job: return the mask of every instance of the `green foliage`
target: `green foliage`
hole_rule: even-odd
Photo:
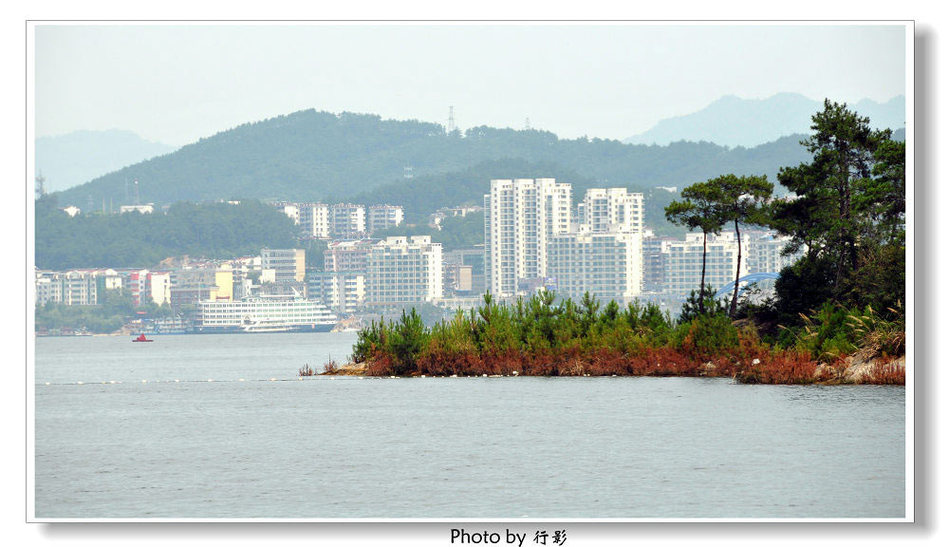
[[[468,248],[484,243],[484,212],[474,212],[464,216],[444,218],[441,222],[441,229],[432,234],[433,242],[441,243],[444,250],[449,251],[464,248]]]
[[[715,234],[719,233],[726,219],[719,204],[724,200],[721,187],[709,181],[695,183],[686,188],[682,192],[683,201],[673,201],[667,206],[665,211],[666,217],[671,223],[687,227],[691,231],[697,228],[703,232],[703,244],[702,267],[700,282],[700,295],[698,301],[700,315],[704,313],[705,297],[704,299],[707,250],[707,237],[710,233]]]
[[[813,358],[821,360],[837,360],[862,348],[868,352],[867,358],[882,354],[893,356],[904,354],[905,350],[905,316],[899,303],[896,308],[888,308],[883,315],[869,305],[862,308],[848,308],[825,301],[821,308],[807,315],[801,314],[801,326],[782,327],[783,331],[778,343],[784,347],[792,347],[809,353]]]
[[[116,289],[112,290],[100,290],[98,294],[99,305],[89,306],[72,306],[51,302],[35,308],[35,327],[36,331],[69,329],[94,333],[111,333],[117,331],[131,318],[142,312],[144,317],[155,318],[175,315],[170,306],[159,306],[151,302],[145,302],[136,308],[128,291]]]
[[[291,248],[296,245],[295,228],[291,220],[274,208],[255,201],[243,201],[237,205],[222,203],[196,204],[183,202],[172,205],[166,215],[159,212],[143,215],[136,212],[117,215],[80,215],[70,217],[58,209],[55,197],[49,196],[35,201],[35,265],[42,269],[63,270],[86,267],[153,267],[167,257],[186,255],[197,257],[222,258],[259,254],[261,248]]]
[[[338,114],[305,110],[249,124],[245,124],[185,146],[172,153],[121,169],[61,193],[62,203],[109,202],[124,198],[126,182],[138,179],[143,202],[165,203],[222,199],[238,196],[261,199],[319,200],[341,199],[346,201],[400,204],[410,211],[429,212],[437,207],[480,202],[489,178],[552,176],[575,184],[575,192],[600,184],[641,188],[654,185],[677,186],[684,180],[704,180],[725,172],[741,174],[776,173],[779,166],[805,160],[806,154],[795,138],[787,138],[753,148],[730,148],[708,143],[679,142],[664,146],[631,145],[595,138],[560,139],[551,132],[477,127],[449,134],[441,125],[417,121],[382,120],[379,116],[345,112]],[[413,166],[414,179],[403,179],[405,165]]]
[[[390,363],[389,374],[411,374],[417,371],[421,359],[478,362],[483,358],[496,358],[514,355],[561,355],[593,350],[618,348],[633,353],[641,353],[647,348],[667,344],[673,332],[673,321],[654,304],[631,303],[623,311],[614,300],[604,306],[592,295],[586,294],[578,305],[569,298],[558,302],[555,293],[542,291],[510,304],[497,303],[490,293],[485,294],[483,305],[466,313],[459,311],[451,318],[439,321],[427,329],[414,309],[409,313],[404,313],[398,322],[381,320],[359,331],[352,355],[355,362],[370,361],[374,358],[386,359]]]
[[[463,217],[449,217],[442,220],[440,230],[430,227],[427,223],[414,225],[405,223],[387,230],[375,232],[371,235],[375,238],[383,238],[391,236],[403,236],[430,235],[433,243],[441,243],[445,252],[461,248],[468,248],[484,243],[484,212],[478,212],[469,214]]]
[[[711,286],[707,284],[704,293],[704,297],[700,302],[700,295],[693,289],[685,300],[682,305],[678,320],[679,323],[687,323],[701,316],[723,315],[727,313],[726,300],[718,300],[714,299],[715,289]]]
[[[403,313],[400,321],[394,324],[391,329],[391,335],[386,346],[394,359],[394,366],[393,373],[398,374],[406,374],[412,372],[416,369],[417,360],[428,339],[429,335],[421,318],[413,308],[409,314]]]
[[[364,362],[371,358],[377,350],[382,350],[385,348],[387,339],[387,327],[384,319],[380,318],[379,322],[371,321],[370,325],[359,330],[357,334],[357,340],[353,347],[353,351],[351,357],[354,362],[359,363]]]
[[[675,347],[701,359],[711,358],[738,347],[739,341],[738,329],[734,325],[722,309],[721,313],[700,315],[687,322],[682,322],[676,327],[674,335],[674,343]]]
[[[595,180],[554,161],[532,161],[501,156],[496,159],[485,160],[454,171],[417,175],[411,179],[397,179],[370,190],[361,191],[355,195],[334,194],[334,199],[344,199],[359,203],[389,203],[401,205],[405,208],[406,220],[413,214],[423,215],[426,222],[429,214],[442,207],[452,207],[460,205],[481,205],[491,179],[530,178],[545,176],[571,182],[576,190],[596,186]]]
[[[300,246],[305,250],[305,267],[307,270],[322,271],[324,267],[324,253],[328,247],[328,241],[319,239],[310,239]]]
[[[716,194],[717,200],[717,217],[726,223],[733,222],[738,249],[738,258],[736,266],[734,287],[733,294],[729,308],[729,316],[735,316],[738,302],[739,280],[739,273],[741,269],[741,243],[740,224],[767,225],[769,209],[763,205],[771,196],[773,189],[773,184],[767,181],[767,176],[737,176],[729,173],[711,180],[707,183],[717,190]]]
[[[778,180],[799,196],[797,200],[774,203],[772,227],[794,238],[790,249],[808,248],[807,255],[794,267],[785,271],[776,286],[779,310],[786,315],[800,314],[812,306],[830,300],[849,306],[879,305],[902,301],[905,291],[903,272],[905,268],[904,230],[905,196],[905,144],[891,140],[890,130],[873,131],[868,120],[847,109],[846,105],[825,101],[824,110],[813,116],[812,135],[801,142],[812,155],[811,162],[779,171]]]

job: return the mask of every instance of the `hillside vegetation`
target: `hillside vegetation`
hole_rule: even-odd
[[[477,189],[466,193],[456,188],[442,200],[473,199],[483,193],[488,180],[471,169],[497,160],[519,160],[544,167],[543,172],[493,169],[491,176],[545,176],[561,174],[579,190],[592,185],[625,186],[638,189],[659,186],[682,186],[726,172],[775,176],[780,166],[797,164],[808,157],[799,143],[801,136],[791,136],[753,148],[729,148],[706,142],[678,142],[665,146],[626,145],[618,141],[594,138],[562,139],[547,131],[500,129],[483,126],[448,133],[441,125],[416,121],[383,120],[377,115],[320,112],[308,110],[253,123],[245,124],[204,139],[166,155],[126,167],[59,194],[60,203],[80,205],[107,203],[120,204],[126,197],[125,185],[139,180],[140,200],[158,204],[236,198],[308,200],[353,199],[370,190],[401,187],[407,191],[387,193],[385,201],[409,206],[422,199],[429,190],[422,182],[436,183],[439,176],[446,176],[442,184],[477,173]],[[408,165],[415,179],[403,178]]]
[[[259,254],[262,247],[285,248],[296,246],[296,228],[288,217],[274,208],[255,201],[244,201],[237,205],[222,203],[197,204],[178,203],[170,207],[167,214],[156,213],[143,215],[136,212],[117,215],[94,214],[71,217],[59,210],[54,196],[48,196],[36,201],[35,264],[40,269],[65,270],[70,268],[123,267],[153,268],[164,258],[183,255],[221,259]]]

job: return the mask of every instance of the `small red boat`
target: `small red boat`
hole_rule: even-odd
[[[147,339],[144,334],[140,334],[137,338],[133,339],[132,342],[153,342],[153,340],[151,339]]]

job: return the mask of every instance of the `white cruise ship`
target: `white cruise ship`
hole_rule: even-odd
[[[321,332],[330,331],[337,323],[337,316],[318,301],[294,297],[259,297],[236,301],[199,301],[200,314],[194,328],[194,333],[254,333],[277,332]]]

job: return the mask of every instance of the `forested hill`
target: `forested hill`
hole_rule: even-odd
[[[184,200],[195,201],[238,197],[248,198],[308,200],[345,199],[387,184],[404,181],[404,167],[411,166],[414,177],[463,172],[488,161],[511,158],[579,174],[596,184],[645,188],[657,186],[680,186],[726,173],[775,175],[780,166],[796,165],[808,157],[799,144],[800,136],[791,136],[753,148],[728,148],[709,143],[678,142],[665,146],[630,145],[609,139],[560,139],[550,132],[479,127],[447,133],[441,125],[416,121],[382,120],[379,116],[348,113],[337,114],[307,110],[233,128],[183,147],[175,152],[121,169],[59,194],[59,203],[99,209],[103,203],[116,207],[133,199],[132,184],[137,179],[140,201],[164,204]]]

